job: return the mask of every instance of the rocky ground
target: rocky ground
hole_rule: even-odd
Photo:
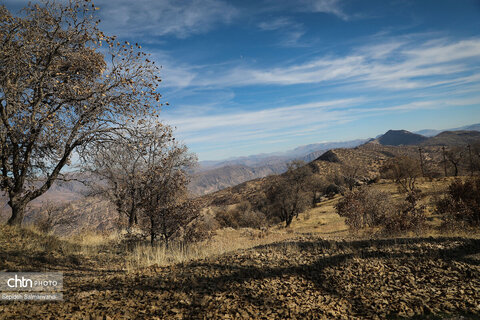
[[[105,266],[85,259],[70,260],[61,267],[65,273],[64,294],[65,302],[0,302],[0,319],[247,319],[420,319],[479,319],[480,312],[480,240],[461,238],[420,238],[350,241],[327,241],[312,237],[305,237],[290,241],[282,242],[188,263],[164,267],[152,267],[132,273],[124,272],[115,260],[105,260]],[[11,260],[13,253],[3,251],[2,260]]]

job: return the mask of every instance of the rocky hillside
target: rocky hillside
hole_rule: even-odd
[[[326,151],[333,148],[346,148],[355,147],[367,141],[363,139],[351,140],[353,141],[319,143],[311,144],[298,147],[294,149],[283,152],[267,154],[261,154],[235,158],[219,161],[201,161],[194,175],[189,187],[190,191],[195,195],[202,195],[210,193],[254,179],[265,177],[272,174],[280,174],[286,171],[288,163],[293,160],[301,160],[307,162],[313,161]]]
[[[287,162],[279,162],[281,163],[272,164],[267,166],[255,167],[251,167],[238,165],[234,166],[226,166],[206,171],[200,172],[194,175],[188,189],[195,195],[202,195],[224,189],[244,182],[250,180],[267,176],[273,174],[280,174],[286,171],[287,167]]]
[[[419,155],[417,146],[386,146],[368,143],[356,148],[335,149],[328,151],[318,158],[308,164],[313,169],[313,173],[324,177],[331,182],[335,176],[341,174],[346,170],[355,170],[360,182],[366,182],[379,176],[379,170],[385,161],[394,157],[404,155],[417,159]],[[256,202],[258,198],[263,192],[271,177],[266,177],[245,182],[239,185],[222,190],[202,197],[207,204],[216,205],[233,204],[243,200],[248,200],[252,202]],[[433,169],[440,170],[438,166],[442,159],[441,147],[432,146],[422,148],[422,156],[424,157],[425,165],[434,166]]]

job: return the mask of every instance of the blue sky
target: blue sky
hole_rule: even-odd
[[[283,151],[296,146],[318,142],[347,140],[372,137],[389,129],[418,130],[428,128],[444,129],[480,122],[480,0],[423,0],[419,1],[379,0],[309,0],[287,1],[278,0],[236,1],[206,0],[109,0],[95,1],[104,31],[132,42],[138,42],[162,67],[163,86],[161,93],[171,106],[162,111],[164,121],[177,127],[176,135],[205,161],[259,153]],[[26,1],[7,0],[7,7],[16,8]]]

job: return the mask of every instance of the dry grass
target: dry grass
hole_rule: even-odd
[[[90,256],[98,254],[103,248],[119,243],[121,237],[121,233],[117,232],[108,232],[101,233],[93,231],[86,231],[67,238],[62,238],[62,240],[72,243],[78,246],[79,249],[77,253],[84,255]]]
[[[285,228],[283,223],[269,228],[267,232],[254,229],[244,228],[237,229],[227,228],[217,230],[213,238],[208,241],[188,246],[174,245],[168,250],[161,245],[155,247],[145,244],[137,245],[126,257],[126,268],[131,271],[155,265],[163,266],[216,256],[241,249],[248,249],[253,247],[275,243],[285,240],[293,239],[306,235],[310,235],[329,240],[358,239],[368,239],[373,237],[378,230],[371,229],[352,234],[345,223],[343,218],[336,213],[334,206],[342,197],[338,195],[332,199],[328,199],[320,203],[314,208],[308,210],[295,219],[289,228]],[[464,230],[455,231],[447,234],[436,229],[440,221],[439,217],[432,215],[433,209],[431,202],[432,197],[437,196],[443,192],[454,178],[451,177],[432,181],[420,178],[416,185],[421,189],[424,196],[422,203],[426,205],[429,218],[430,229],[426,230],[421,236],[430,237],[450,236],[473,237],[471,232]],[[384,180],[371,187],[391,194],[393,198],[400,200],[404,198],[404,194],[399,193],[397,186],[390,181]],[[401,236],[407,238],[416,238],[418,234],[411,232]],[[288,250],[295,250],[295,248],[288,248]],[[284,245],[289,246],[288,242]]]
[[[288,233],[286,229],[282,228],[274,227],[267,234],[263,231],[247,228],[238,229],[228,228],[217,230],[216,233],[210,240],[195,244],[186,245],[178,243],[172,244],[168,250],[162,243],[153,247],[148,244],[139,244],[134,247],[132,251],[126,254],[125,260],[126,270],[131,271],[156,265],[161,266],[165,266],[180,263],[216,256],[241,249],[245,249],[280,241],[287,239],[292,238],[292,234]]]
[[[43,234],[33,226],[17,230],[3,225],[2,233],[6,232],[16,239],[21,239],[14,245],[33,256],[39,255],[43,252],[52,253],[54,257],[82,257],[94,263],[107,260],[120,262],[118,267],[131,271],[140,269],[154,265],[164,266],[217,256],[233,251],[261,246],[306,236],[313,236],[328,240],[359,239],[365,239],[372,238],[376,230],[364,230],[356,234],[352,234],[344,222],[344,218],[340,217],[335,211],[334,205],[343,197],[339,195],[332,199],[328,199],[303,213],[287,228],[282,224],[271,227],[267,230],[261,230],[246,228],[236,229],[228,228],[217,230],[210,240],[187,246],[173,243],[168,251],[162,244],[152,247],[144,243],[139,243],[130,250],[122,252],[113,248],[122,248],[121,244],[122,234],[117,232],[101,233],[90,231],[84,231],[74,236],[61,238],[48,234]],[[441,232],[436,228],[440,222],[440,217],[433,215],[432,199],[445,190],[453,178],[430,181],[422,178],[418,183],[424,197],[422,201],[427,207],[430,229],[420,236],[426,237],[451,236],[470,237],[480,237],[477,231],[476,235],[467,230],[461,230],[449,233]],[[381,181],[371,187],[391,194],[395,198],[401,199],[404,195],[399,193],[395,184],[389,181]],[[418,237],[416,233],[401,235],[407,237]],[[295,250],[294,247],[287,250]]]

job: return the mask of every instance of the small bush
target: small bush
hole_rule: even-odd
[[[236,206],[235,208],[229,210],[227,209],[218,211],[215,217],[221,227],[230,227],[235,229],[242,228],[246,228],[246,227],[259,229],[267,225],[267,219],[264,213],[257,211],[253,210],[249,202],[245,201]]]
[[[345,222],[352,230],[357,231],[363,228],[380,226],[385,217],[386,213],[392,211],[394,208],[392,201],[389,195],[383,192],[377,191],[364,187],[359,189],[346,193],[343,199],[338,202],[335,207],[338,214],[341,216],[346,218]]]
[[[325,190],[325,194],[329,197],[332,197],[337,194],[341,193],[341,188],[337,185],[332,183],[327,186]]]
[[[192,221],[189,225],[185,227],[183,234],[183,243],[189,244],[203,241],[211,238],[213,231],[218,228],[218,223],[213,217],[207,216],[203,216]]]
[[[418,193],[409,193],[403,202],[396,206],[395,210],[387,214],[382,224],[384,228],[384,232],[388,234],[398,234],[413,231],[420,234],[426,227],[425,206],[417,204],[418,198]]]
[[[411,231],[419,232],[425,228],[426,218],[424,212],[424,207],[417,204],[418,194],[410,193],[402,203],[395,203],[389,194],[364,187],[346,194],[343,199],[339,201],[335,207],[339,215],[346,218],[345,223],[355,232],[361,229],[378,227],[382,229],[381,231],[388,234],[396,234]]]
[[[443,220],[442,226],[446,229],[454,229],[460,227],[464,227],[468,226],[472,227],[476,227],[480,226],[480,178],[478,177],[468,179],[464,182],[458,179],[452,182],[443,198],[439,199],[436,204],[436,213],[441,215]]]

